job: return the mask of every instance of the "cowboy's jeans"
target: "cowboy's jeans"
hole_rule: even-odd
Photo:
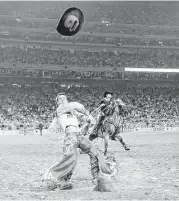
[[[66,150],[60,161],[59,161],[50,168],[45,174],[45,178],[46,180],[50,180],[58,183],[61,182],[66,182],[70,180],[73,173],[76,168],[77,162],[77,148],[79,148],[87,154],[89,155],[90,159],[91,167],[91,171],[93,178],[97,178],[99,174],[99,173],[101,169],[101,172],[108,175],[112,174],[112,171],[108,165],[105,160],[105,157],[94,147],[90,141],[83,136],[78,136],[76,141],[73,137],[69,137],[65,142],[66,146]]]

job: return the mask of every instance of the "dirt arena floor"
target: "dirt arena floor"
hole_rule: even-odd
[[[102,193],[93,191],[94,186],[92,183],[92,179],[90,171],[89,159],[87,155],[79,155],[79,159],[77,168],[72,178],[74,186],[73,190],[59,191],[61,190],[52,191],[48,191],[44,189],[41,179],[44,172],[48,168],[54,163],[61,158],[61,148],[58,142],[56,134],[44,134],[44,136],[40,136],[37,134],[30,134],[26,136],[20,135],[16,133],[0,133],[0,200],[33,200],[37,199],[44,200],[113,200],[127,200],[131,199],[140,200],[179,200],[179,133],[175,132],[152,132],[150,133],[127,133],[123,134],[124,139],[130,146],[131,150],[127,152],[116,142],[110,141],[109,146],[109,152],[115,154],[119,167],[119,171],[116,176],[115,183],[118,192],[114,193]],[[53,136],[54,142],[48,139],[49,135]]]

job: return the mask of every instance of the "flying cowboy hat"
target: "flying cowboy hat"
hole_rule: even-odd
[[[71,36],[77,34],[81,28],[84,21],[84,16],[81,10],[77,8],[73,7],[68,9],[67,9],[61,18],[58,25],[56,29],[57,29],[58,33],[65,36]]]

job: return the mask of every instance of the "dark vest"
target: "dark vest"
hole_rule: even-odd
[[[98,105],[99,107],[101,104],[105,104],[105,105],[101,107],[101,111],[106,115],[111,115],[113,107],[111,105],[111,101],[107,101],[106,99],[102,99]]]

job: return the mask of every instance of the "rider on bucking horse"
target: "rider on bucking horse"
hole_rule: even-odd
[[[92,130],[92,133],[89,135],[97,135],[97,134],[103,123],[106,117],[110,115],[111,113],[111,111],[113,107],[114,102],[112,101],[113,95],[113,93],[111,92],[105,92],[103,96],[103,99],[98,103],[97,108],[99,108],[100,112],[100,115],[97,121]]]
[[[122,109],[127,106],[125,104],[121,99],[118,98],[117,100],[113,100],[113,95],[115,95],[111,92],[105,92],[103,96],[103,99],[98,103],[97,108],[99,108],[100,111],[100,115],[97,121],[92,130],[90,134],[90,136],[97,135],[97,134],[99,130],[102,126],[105,119],[107,118],[112,114],[115,102],[117,102],[117,104],[119,104],[122,108]]]

